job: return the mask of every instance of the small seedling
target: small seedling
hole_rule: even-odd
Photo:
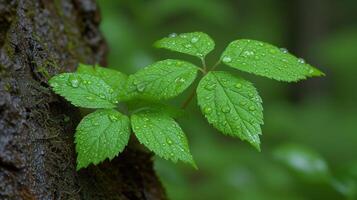
[[[286,49],[280,49],[272,45],[254,40],[242,39],[231,42],[222,54],[218,62],[210,68],[206,65],[205,56],[214,49],[215,43],[207,34],[200,32],[173,34],[156,42],[154,46],[191,55],[199,58],[202,62],[202,68],[185,61],[170,59],[159,61],[148,66],[129,76],[115,70],[94,66],[80,64],[76,72],[72,73],[64,73],[54,76],[49,82],[54,92],[62,96],[77,107],[97,109],[96,111],[84,117],[76,129],[75,138],[77,156],[77,170],[86,167],[91,163],[97,164],[108,158],[112,159],[124,149],[132,132],[138,140],[157,155],[175,162],[179,160],[196,166],[189,149],[187,138],[175,119],[182,111],[163,103],[162,101],[178,96],[192,84],[200,71],[203,75],[197,87],[183,104],[182,108],[185,108],[196,94],[199,107],[209,123],[224,134],[242,139],[248,142],[260,151],[260,143],[261,125],[263,124],[262,101],[252,83],[238,76],[228,72],[214,70],[222,63],[230,67],[246,72],[285,82],[294,82],[311,77],[324,75],[322,72],[289,53]]]

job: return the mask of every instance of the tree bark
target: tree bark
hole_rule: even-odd
[[[73,135],[75,127],[80,119],[79,111],[57,95],[52,93],[47,82],[50,77],[56,74],[67,71],[73,71],[79,62],[105,65],[106,44],[98,28],[100,17],[97,6],[92,0],[0,0],[0,199],[101,199],[165,199],[165,193],[152,168],[152,155],[141,151],[129,146],[120,156],[111,161],[76,172],[75,167],[76,154],[74,150]]]

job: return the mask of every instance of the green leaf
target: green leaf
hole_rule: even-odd
[[[147,147],[157,155],[163,158],[173,160],[171,161],[177,162],[178,159],[184,162],[189,163],[195,166],[192,156],[190,153],[188,143],[186,137],[184,133],[175,120],[168,116],[162,113],[148,110],[142,111],[132,115],[131,118],[132,127],[135,134],[139,141]]]
[[[325,74],[308,64],[302,59],[297,58],[289,53],[288,53],[286,49],[280,49],[272,45],[263,42],[252,40],[242,39],[231,42],[221,56],[222,61],[229,66],[246,72],[282,81],[292,82],[314,76],[321,76]]]
[[[92,108],[114,108],[118,102],[115,94],[113,89],[105,82],[101,79],[92,75],[75,73],[63,73],[52,77],[49,81],[49,83],[52,87],[54,92],[62,96],[69,101],[74,105],[79,107]]]
[[[329,181],[330,175],[329,170],[327,164],[323,158],[319,154],[312,150],[306,147],[294,144],[286,144],[279,147],[274,150],[274,157],[286,166],[297,173],[300,177],[308,181],[317,182],[324,182]]]
[[[186,88],[190,86],[195,79],[197,75],[198,67],[188,62],[170,59],[157,62],[139,71],[134,74],[129,76],[126,90],[130,96],[135,97],[151,100],[155,100],[168,99],[174,97],[183,92]]]
[[[261,133],[260,125],[263,124],[262,101],[253,85],[249,82],[237,76],[235,76],[227,72],[217,72],[209,72],[200,82],[197,89],[198,104],[209,123],[222,132],[227,135],[233,136],[237,136],[243,140],[246,140],[259,150],[260,141],[259,136]]]
[[[155,47],[169,49],[169,50],[183,53],[191,55],[196,56],[202,59],[203,58],[210,52],[214,49],[215,45],[214,41],[207,34],[200,32],[195,32],[191,33],[183,33],[178,35],[174,33],[169,36],[162,39],[158,41],[154,44]]]
[[[125,95],[126,95],[125,91],[125,87],[127,79],[127,75],[124,74],[116,70],[109,69],[107,68],[101,67],[98,65],[93,66],[91,65],[79,64],[78,69],[77,67],[77,72],[87,74],[98,77],[99,78],[106,82],[109,86],[111,86],[114,91],[114,93],[117,97],[118,100],[122,100],[125,99]]]
[[[99,110],[84,117],[78,126],[75,135],[76,150],[78,154],[77,159],[77,170],[86,167],[92,163],[96,165],[101,162],[108,158],[111,160],[112,159],[121,152],[122,152],[128,142],[130,134],[130,123],[128,117],[115,110],[111,109],[102,109],[104,110]]]

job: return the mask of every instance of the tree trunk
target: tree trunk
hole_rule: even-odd
[[[61,98],[52,93],[47,82],[50,77],[61,72],[74,70],[78,62],[105,64],[106,45],[98,28],[100,18],[97,6],[92,0],[0,0],[0,199],[91,199],[165,199],[165,193],[152,168],[152,155],[138,150],[133,147],[129,147],[118,157],[111,161],[76,172],[75,167],[75,156],[73,137],[74,129],[80,119],[79,111]]]

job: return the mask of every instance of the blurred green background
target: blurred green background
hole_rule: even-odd
[[[254,82],[263,99],[265,123],[263,127],[262,152],[258,152],[247,143],[221,135],[205,122],[196,105],[196,101],[191,102],[186,116],[178,120],[188,136],[192,152],[199,168],[198,171],[183,164],[174,164],[156,157],[155,168],[167,191],[169,198],[173,200],[228,200],[283,199],[287,200],[310,199],[357,199],[357,88],[357,0],[301,0],[297,1],[275,0],[122,0],[98,0],[102,16],[101,28],[110,48],[107,65],[130,74],[155,61],[166,58],[183,58],[199,65],[198,59],[154,48],[151,45],[157,40],[172,33],[200,31],[208,33],[216,41],[216,50],[207,57],[207,62],[212,65],[229,42],[236,39],[243,38],[262,40],[287,49],[291,52],[324,71],[328,76],[321,78],[315,78],[293,84],[288,84],[246,74],[241,72],[242,76]],[[189,94],[191,88],[177,100],[170,103],[178,104]],[[228,69],[221,65],[219,69]]]

